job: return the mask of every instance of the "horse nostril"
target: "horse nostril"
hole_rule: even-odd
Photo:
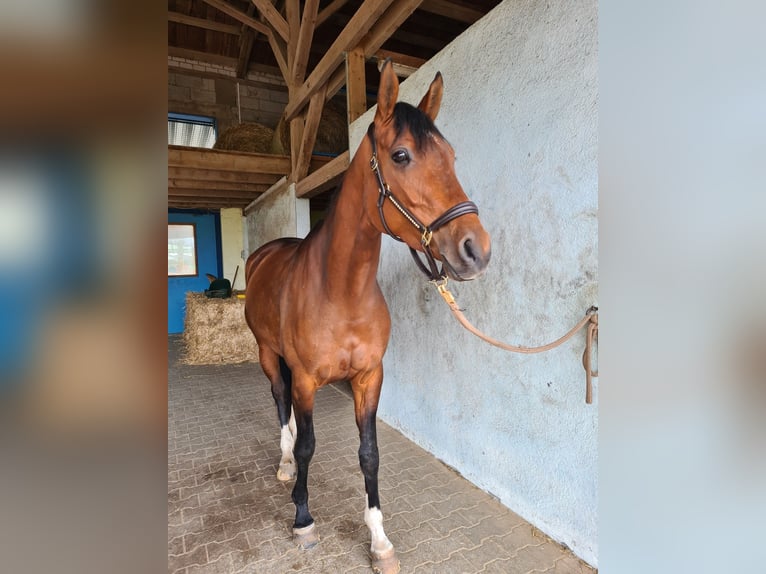
[[[473,249],[472,245],[472,241],[470,237],[465,239],[464,239],[461,245],[461,249],[463,258],[467,260],[474,261],[478,258],[477,257]]]

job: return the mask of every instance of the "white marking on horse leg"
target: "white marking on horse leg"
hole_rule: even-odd
[[[291,413],[288,424],[290,432],[291,432],[293,438],[293,442],[297,437],[297,428],[295,420],[294,410],[291,406]]]
[[[293,449],[295,440],[293,434],[290,429],[289,424],[281,427],[281,431],[280,446],[282,454],[277,475],[278,480],[283,481],[287,481],[295,478],[297,471],[293,455]]]
[[[383,516],[381,511],[378,507],[369,508],[367,504],[367,497],[365,497],[366,501],[364,516],[364,520],[370,530],[371,538],[371,552],[374,557],[381,557],[393,551],[393,546],[385,534],[383,527]]]

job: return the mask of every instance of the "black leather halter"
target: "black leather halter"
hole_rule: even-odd
[[[377,157],[377,147],[374,132],[374,123],[371,123],[368,129],[368,135],[370,139],[372,148],[372,156],[370,160],[370,166],[376,177],[379,189],[379,195],[377,203],[380,219],[386,233],[396,240],[404,241],[390,229],[384,216],[383,205],[387,198],[405,218],[411,224],[421,233],[421,241],[428,265],[428,269],[418,255],[416,250],[410,247],[411,255],[421,271],[432,281],[439,281],[446,277],[444,266],[451,267],[444,258],[442,269],[438,269],[435,258],[429,246],[434,232],[456,218],[468,214],[478,214],[478,207],[471,201],[460,202],[447,210],[429,225],[425,225],[408,209],[396,199],[387,183],[383,179]],[[453,273],[457,275],[453,269]]]

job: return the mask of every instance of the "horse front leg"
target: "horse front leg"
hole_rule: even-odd
[[[316,389],[312,380],[305,377],[294,377],[292,389],[292,403],[297,432],[293,453],[297,468],[297,477],[292,493],[292,499],[296,508],[296,513],[293,528],[293,538],[297,545],[304,549],[310,548],[319,542],[319,538],[314,521],[309,511],[307,482],[309,465],[315,449],[315,439],[313,423],[314,396]]]
[[[378,487],[379,455],[376,430],[376,416],[383,376],[382,364],[376,370],[358,375],[352,381],[356,420],[360,435],[359,462],[365,479],[366,505],[364,513],[364,520],[370,530],[371,540],[371,561],[373,571],[383,574],[396,574],[401,569],[392,544],[384,532]]]

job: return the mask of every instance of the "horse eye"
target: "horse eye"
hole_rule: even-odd
[[[394,151],[391,157],[394,162],[398,164],[403,164],[408,163],[410,159],[409,155],[407,151],[403,149],[399,149]]]

